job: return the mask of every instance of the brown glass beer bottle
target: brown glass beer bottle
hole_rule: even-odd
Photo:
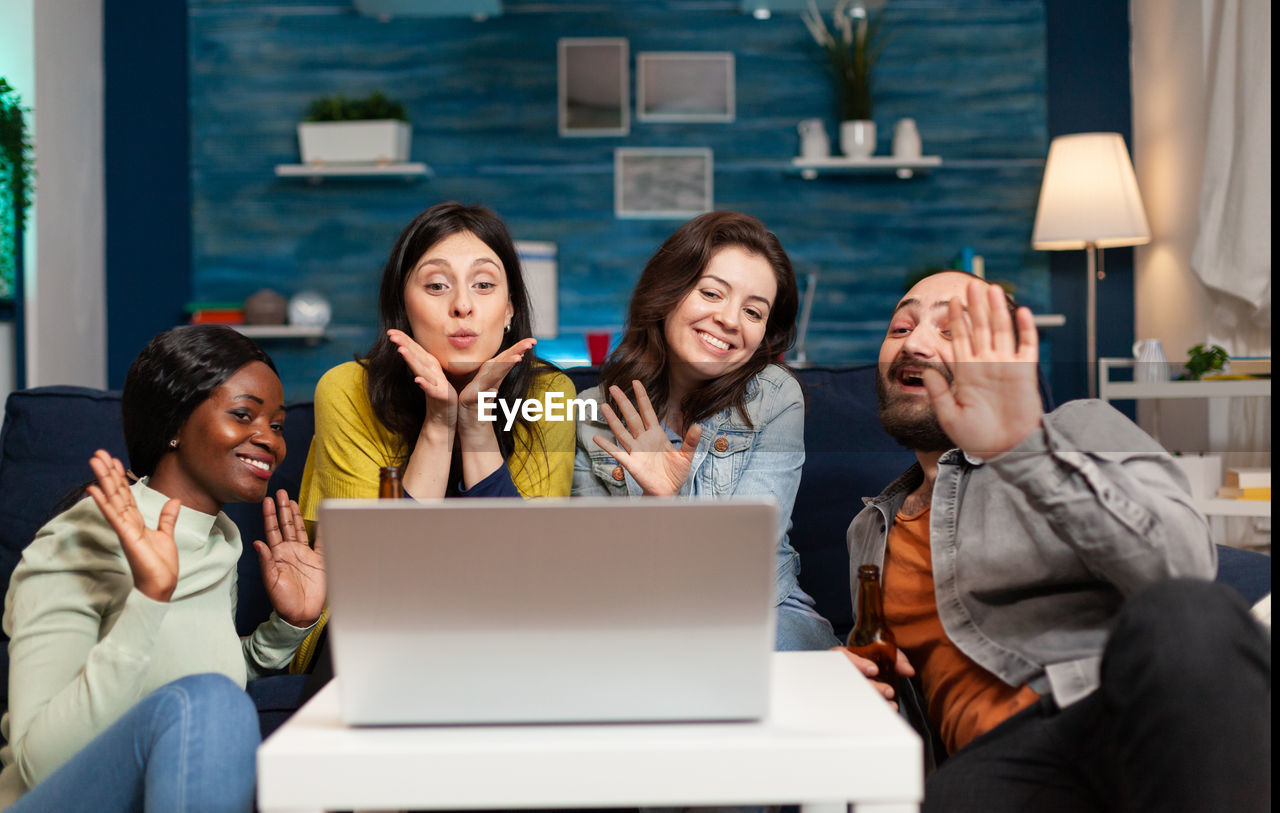
[[[400,499],[405,497],[401,475],[401,466],[387,466],[380,468],[379,499]]]
[[[880,580],[880,573],[878,565],[861,565],[858,570],[859,585],[856,624],[847,641],[847,648],[852,652],[875,663],[879,671],[874,679],[892,685],[896,682],[896,661],[897,649],[886,628],[884,620],[883,595]]]

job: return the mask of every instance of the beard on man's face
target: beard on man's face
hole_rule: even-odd
[[[942,364],[921,362],[900,358],[889,366],[887,371],[877,371],[876,386],[880,420],[886,432],[899,443],[912,450],[925,452],[946,451],[956,446],[939,424],[928,396],[923,394],[912,396],[899,392],[890,392],[888,382],[896,380],[902,367],[932,368],[944,376],[949,384],[953,381],[950,371]]]

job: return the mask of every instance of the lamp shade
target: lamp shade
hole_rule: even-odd
[[[1117,133],[1081,133],[1054,138],[1050,146],[1032,237],[1033,248],[1044,250],[1082,249],[1091,243],[1100,248],[1140,245],[1149,242],[1150,234],[1133,167],[1122,137]]]

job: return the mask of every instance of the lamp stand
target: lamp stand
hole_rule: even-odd
[[[1087,261],[1087,302],[1086,325],[1087,388],[1089,399],[1097,397],[1097,308],[1097,243],[1090,242],[1086,245]]]

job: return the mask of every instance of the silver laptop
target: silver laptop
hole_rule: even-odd
[[[331,645],[344,719],[349,724],[448,724],[712,720],[759,719],[767,713],[775,620],[773,603],[777,507],[766,501],[578,498],[564,500],[456,499],[423,504],[410,501],[326,500],[318,516],[327,553]]]

